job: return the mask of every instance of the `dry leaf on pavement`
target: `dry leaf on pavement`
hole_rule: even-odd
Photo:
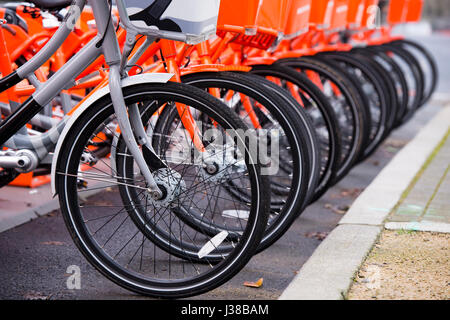
[[[249,282],[245,281],[243,285],[247,287],[259,288],[260,287],[263,285],[263,278],[259,278],[256,282]]]
[[[47,241],[45,242],[41,242],[41,244],[46,245],[55,245],[60,246],[64,245],[64,243],[59,241]]]
[[[328,235],[330,233],[326,232],[310,232],[305,235],[305,236],[309,238],[314,238],[321,241],[325,239]]]

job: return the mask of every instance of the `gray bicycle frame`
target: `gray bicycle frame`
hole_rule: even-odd
[[[123,68],[134,43],[136,32],[127,32],[127,40],[122,54],[120,50],[111,15],[109,4],[107,0],[97,0],[88,2],[92,8],[98,32],[96,36],[50,78],[46,82],[39,85],[32,97],[39,105],[44,106],[51,102],[61,91],[74,85],[76,77],[97,58],[103,54],[105,61],[109,66],[109,84],[111,97],[114,109],[121,132],[127,146],[133,156],[147,183],[149,191],[154,198],[160,198],[162,194],[155,182],[145,158],[136,140],[135,135],[139,138],[139,143],[153,153],[153,150],[145,132],[140,116],[137,105],[129,106],[129,118],[122,91],[121,79],[127,75]],[[44,47],[29,61],[17,69],[17,74],[23,79],[29,77],[52,56],[63,43],[72,31],[79,16],[86,4],[86,0],[75,0],[62,24]],[[20,134],[9,139],[5,145],[12,148],[22,148],[39,149],[38,157],[44,159],[46,153],[50,151],[48,147],[55,144],[67,120],[66,116],[57,126],[38,138],[32,139]]]

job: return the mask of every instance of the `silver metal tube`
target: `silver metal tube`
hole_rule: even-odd
[[[138,60],[142,55],[156,39],[155,37],[151,37],[147,36],[145,41],[136,51],[130,58],[127,63],[129,65],[134,65],[136,64]]]
[[[97,28],[99,32],[107,32],[103,35],[103,41],[101,46],[106,63],[110,66],[109,75],[109,80],[110,92],[113,105],[119,124],[121,132],[126,144],[147,182],[154,198],[160,198],[162,194],[157,185],[147,164],[135,138],[132,126],[130,122],[122,91],[121,80],[121,74],[120,69],[122,57],[116,34],[110,16],[110,10],[107,1],[92,1],[91,4],[96,22]]]
[[[28,157],[24,156],[0,156],[0,167],[5,168],[22,168],[26,167],[30,164],[30,160]]]
[[[114,108],[122,135],[128,148],[133,156],[145,179],[151,192],[157,194],[156,198],[160,198],[162,194],[155,181],[134,136],[133,130],[129,119],[122,91],[121,83],[120,66],[119,64],[110,65],[109,79],[110,93]]]
[[[122,55],[120,66],[120,71],[121,75],[126,76],[125,72],[126,66],[128,62],[128,58],[132,51],[136,41],[136,38],[137,34],[131,31],[127,30],[126,39],[125,46],[124,44]]]
[[[17,69],[17,73],[19,77],[23,79],[30,75],[49,59],[63,43],[67,37],[72,31],[79,16],[85,5],[86,0],[76,0],[75,4],[71,6],[69,11],[66,17],[59,28],[43,48],[38,52],[26,63]]]
[[[98,35],[99,36],[104,38],[101,47],[106,63],[111,66],[116,63],[120,63],[121,59],[121,53],[114,27],[110,11],[110,8],[107,1],[100,1],[90,1],[89,3],[92,8],[97,27]]]
[[[65,64],[51,77],[46,81],[45,85],[38,89],[33,95],[34,98],[42,107],[48,103],[63,89],[70,83],[75,83],[74,80],[78,74],[79,74],[99,56],[101,55],[101,46],[99,49],[96,45],[100,39],[98,35],[92,39],[73,57]]]

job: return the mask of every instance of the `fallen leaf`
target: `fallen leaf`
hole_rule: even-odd
[[[344,214],[348,211],[349,207],[348,205],[344,205],[336,207],[330,204],[325,204],[324,208],[328,209],[337,214]]]
[[[387,141],[386,141],[385,145],[388,146],[396,148],[400,148],[404,147],[407,143],[408,142],[404,140],[392,139],[392,138]]]
[[[357,197],[362,191],[362,189],[358,188],[353,188],[351,189],[344,189],[340,192],[341,196],[346,197]]]
[[[49,300],[52,295],[46,295],[40,292],[37,292],[34,291],[27,293],[24,295],[24,299],[29,300]]]
[[[113,206],[113,202],[104,200],[105,201],[101,200],[97,200],[99,201],[94,201],[89,205],[96,206],[105,206],[103,207]]]
[[[330,233],[326,232],[310,232],[304,235],[309,238],[314,238],[321,241],[325,239],[328,235]]]
[[[350,206],[346,205],[340,205],[342,206],[338,206],[335,210],[332,210],[336,213],[340,214],[344,214],[349,210]]]
[[[259,288],[260,287],[263,285],[263,278],[259,278],[256,282],[249,282],[245,281],[243,285],[247,287]]]
[[[46,214],[47,217],[52,217],[57,215],[58,211],[59,210],[55,210],[51,211],[51,212]]]
[[[56,241],[47,241],[45,242],[41,242],[41,244],[46,245],[55,245],[59,246],[64,245],[64,242]]]

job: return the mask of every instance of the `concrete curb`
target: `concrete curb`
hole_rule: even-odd
[[[53,211],[59,209],[59,201],[58,197],[52,198],[50,192],[48,185],[40,188],[45,188],[45,193],[44,190],[42,196],[45,200],[39,202],[32,205],[32,207],[28,209],[20,211],[21,210],[10,211],[4,210],[0,210],[0,233],[21,225]],[[99,188],[95,190],[85,192],[83,196],[86,197],[92,196],[101,191]],[[99,182],[92,186],[95,189],[95,188],[109,185],[105,182]],[[28,191],[28,189],[21,190],[23,197]]]
[[[434,93],[431,99],[430,104],[440,104],[444,105],[448,104],[448,101],[450,101],[450,93],[439,92],[435,92],[437,93]]]
[[[381,230],[380,226],[348,225],[340,225],[332,231],[303,266],[301,270],[288,287],[279,298],[279,300],[342,300],[346,293],[355,270],[357,270],[369,251]]]
[[[450,105],[441,111],[419,132],[415,138],[400,151],[356,200],[339,224],[321,244],[300,270],[296,276],[278,299],[283,300],[336,300],[344,298],[353,280],[354,275],[372,247],[383,228],[383,224],[387,216],[398,202],[412,180],[450,127]]]

